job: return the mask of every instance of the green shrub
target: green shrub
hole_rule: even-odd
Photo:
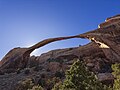
[[[39,79],[38,83],[40,86],[44,87],[46,84],[45,80],[42,78],[40,79]]]
[[[47,86],[47,90],[51,90],[55,85],[57,83],[61,81],[60,78],[56,77],[55,77],[48,79],[46,82]]]
[[[112,68],[114,72],[112,73],[116,79],[114,81],[113,90],[120,90],[120,63],[118,64],[116,64],[112,65]]]
[[[64,82],[62,83],[64,84],[59,85],[59,89],[53,89],[56,90],[110,90],[110,88],[107,88],[109,87],[103,85],[98,81],[96,75],[95,77],[94,73],[90,72],[86,67],[84,63],[82,61],[84,60],[79,61],[81,60],[78,60],[75,62],[74,63],[70,69],[70,71],[69,69],[66,73],[66,78]]]
[[[60,85],[62,84],[61,80],[60,82],[56,83],[52,89],[53,90],[60,90]]]
[[[27,79],[23,81],[19,81],[18,86],[14,89],[17,90],[44,90],[41,86],[37,85],[34,84],[31,78],[27,78]]]
[[[65,72],[56,71],[55,76],[56,77],[57,77],[61,78],[65,76],[64,73]]]
[[[32,89],[27,89],[30,90],[44,90],[42,87],[37,85],[38,86],[33,86]]]
[[[30,89],[34,86],[34,82],[33,84],[32,79],[28,78],[27,79],[23,81],[19,81],[17,87],[16,85],[16,89],[14,90],[25,90]]]

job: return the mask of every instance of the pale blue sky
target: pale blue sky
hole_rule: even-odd
[[[107,17],[115,15],[120,13],[120,0],[0,0],[0,51],[0,58],[1,58],[11,49],[15,47],[25,47],[30,46],[44,39],[52,37],[64,36],[73,35],[79,34],[97,28],[98,24],[104,21]],[[40,49],[34,54],[39,55],[42,53],[54,49],[79,46],[79,44],[84,44],[88,42],[87,40],[77,39],[72,39],[70,40],[69,40],[57,42],[47,45]]]

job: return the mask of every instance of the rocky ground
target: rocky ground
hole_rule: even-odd
[[[89,43],[88,45],[84,46],[83,46],[72,48],[63,49],[55,50],[45,53],[40,56],[36,57],[37,56],[31,56],[28,63],[27,64],[26,68],[22,69],[17,69],[14,73],[13,70],[9,70],[11,69],[5,71],[4,75],[0,75],[0,90],[23,90],[21,89],[15,89],[20,86],[21,86],[20,82],[23,82],[28,79],[32,79],[35,83],[36,85],[43,80],[44,81],[46,81],[46,83],[50,80],[54,78],[54,79],[58,79],[58,81],[60,81],[64,80],[65,76],[65,71],[69,69],[73,63],[77,58],[81,58],[81,56],[86,64],[86,66],[98,76],[99,80],[103,82],[104,83],[106,83],[106,81],[111,83],[112,82],[114,78],[111,73],[112,72],[111,67],[111,65],[105,57],[100,51],[91,56],[89,54],[90,51],[84,50],[85,47],[92,46],[93,48],[93,45],[90,45],[95,43]],[[53,87],[53,85],[44,85],[45,88],[49,90],[49,88]],[[76,55],[72,52],[79,52],[80,57],[77,56],[79,55]],[[94,49],[91,48],[92,51],[91,51],[93,54],[95,49]],[[1,74],[3,74],[2,72]]]

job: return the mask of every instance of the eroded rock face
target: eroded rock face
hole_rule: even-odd
[[[104,23],[101,23],[99,26],[98,24],[98,28],[100,28],[107,27],[111,25],[116,24],[120,21],[120,15],[115,15],[117,16],[110,17],[106,19]]]
[[[25,52],[29,49],[25,48],[23,48],[17,47],[19,48],[15,48],[9,51],[1,61],[0,69],[4,69],[15,68],[15,69],[19,67],[20,68],[24,68],[26,63],[27,63],[27,61],[29,57],[29,55],[25,56],[27,57],[25,58],[24,59],[27,59],[23,61],[23,57],[24,52]]]
[[[100,24],[98,29],[81,34],[73,36],[66,37],[62,37],[46,39],[30,47],[26,48],[15,48],[9,51],[2,60],[1,62],[0,60],[0,74],[15,72],[19,69],[19,70],[23,70],[25,68],[34,68],[39,74],[43,73],[47,73],[46,77],[47,76],[52,76],[55,72],[63,70],[64,72],[68,69],[69,69],[73,62],[74,62],[74,58],[78,58],[80,59],[82,57],[86,65],[89,69],[95,73],[97,73],[100,81],[113,80],[113,78],[110,73],[112,72],[111,68],[110,68],[112,63],[120,62],[120,15],[117,15],[106,19],[106,21]],[[53,50],[43,54],[42,55],[37,57],[33,56],[30,57],[30,53],[36,49],[41,47],[47,44],[52,42],[57,41],[68,39],[72,39],[70,38],[79,38],[88,39],[93,41],[83,46],[76,47],[70,48]],[[24,78],[27,77],[23,75],[23,72],[22,75],[24,76],[20,76]],[[11,81],[13,81],[14,84],[14,80],[9,77]],[[36,72],[32,72],[31,74],[36,74]],[[1,79],[2,81],[2,78],[5,76],[2,76]],[[63,60],[62,62],[59,60]],[[1,86],[2,84],[2,83],[0,84]],[[48,61],[51,60],[50,62]],[[41,66],[41,70],[40,68]]]
[[[30,53],[36,49],[45,45],[52,42],[57,41],[68,39],[73,38],[78,38],[78,36],[69,36],[67,37],[62,37],[52,38],[46,39],[30,47],[26,48],[20,48],[20,47],[12,49],[13,50],[10,50],[0,62],[0,71],[3,71],[7,69],[21,69],[25,68],[27,64],[29,59],[30,59]]]
[[[119,62],[120,62],[120,52],[119,54],[120,50],[120,19],[119,15],[117,16],[112,17],[109,19],[105,21],[107,22],[105,22],[101,24],[100,23],[100,28],[86,33],[79,35],[84,38],[88,38],[89,39],[97,44],[98,44],[99,48],[101,48],[103,51],[107,59],[108,58],[112,63]]]
[[[41,47],[47,44],[52,42],[57,41],[73,38],[85,38],[89,39],[94,42],[99,46],[96,47],[101,48],[101,49],[105,55],[112,63],[116,62],[120,62],[120,52],[119,54],[120,50],[120,15],[116,15],[116,16],[111,17],[106,20],[107,21],[99,25],[100,28],[97,29],[83,34],[72,36],[66,37],[62,37],[46,39],[30,47],[26,48],[15,48],[10,51],[2,60],[0,64],[0,69],[9,68],[22,68],[26,67],[26,65],[30,57],[30,53],[36,49]],[[76,53],[79,58],[80,55],[78,54],[78,50],[70,50],[69,48],[69,50],[65,52],[64,55],[67,52],[72,52],[68,54],[75,53],[72,55],[76,55]],[[52,56],[58,56],[62,54],[56,53],[58,54]],[[87,47],[86,48],[90,51],[89,48],[90,50],[89,46]],[[88,53],[92,54],[92,52],[90,52]],[[84,51],[86,50],[84,49],[83,49]],[[16,66],[16,67],[13,66],[17,65]],[[42,55],[41,57],[43,58]],[[21,64],[22,62],[22,66]]]

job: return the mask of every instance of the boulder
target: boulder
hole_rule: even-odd
[[[100,80],[103,84],[110,85],[111,84],[112,85],[114,81],[114,76],[110,73],[100,73],[97,75],[99,82]]]

